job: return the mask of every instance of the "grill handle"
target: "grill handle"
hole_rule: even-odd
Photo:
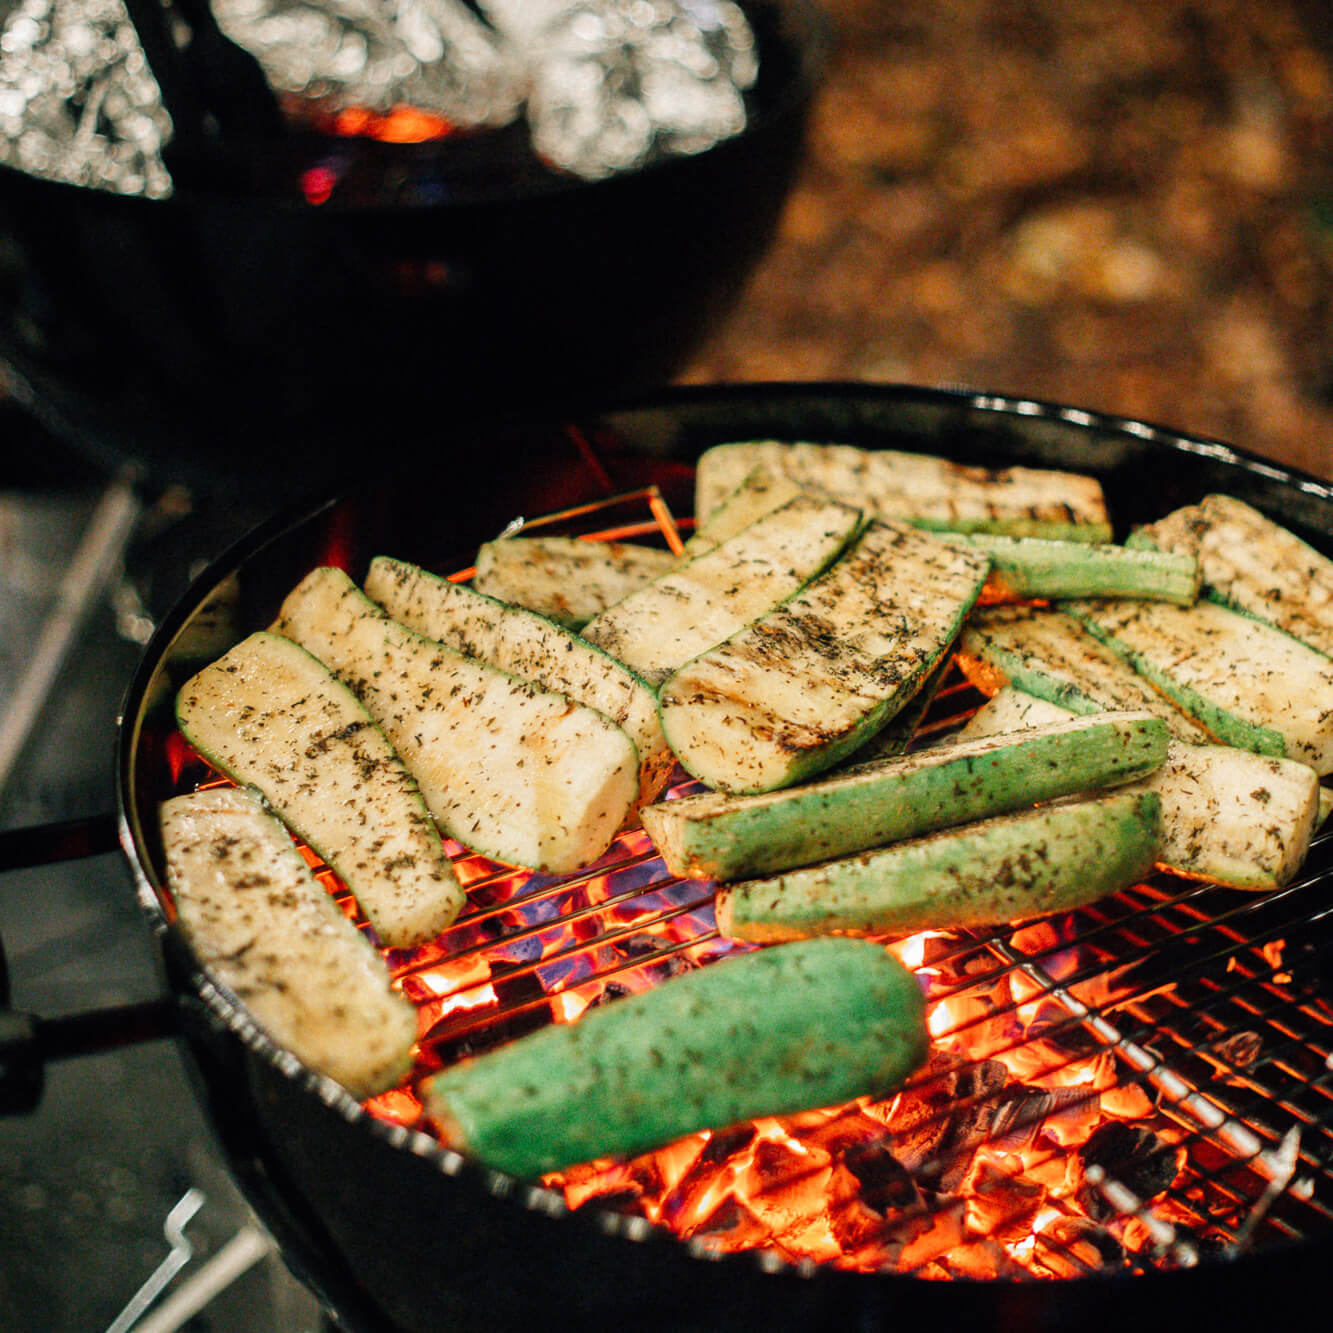
[[[179,1033],[178,1009],[173,1001],[163,998],[43,1019],[11,1008],[8,968],[3,943],[0,937],[0,1115],[23,1114],[36,1109],[43,1090],[45,1065],[50,1060],[100,1053]],[[0,833],[0,869],[13,870],[111,852],[118,847],[115,816],[104,816]]]

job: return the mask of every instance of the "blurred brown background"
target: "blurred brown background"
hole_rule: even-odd
[[[1326,4],[1285,0],[824,0],[836,37],[830,68],[814,113],[808,157],[785,213],[778,240],[749,282],[739,305],[688,364],[683,381],[849,378],[963,386],[1057,400],[1211,435],[1333,480],[1333,48],[1324,29]]]

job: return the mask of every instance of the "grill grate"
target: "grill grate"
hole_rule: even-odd
[[[1333,1004],[1328,1000],[1333,910],[1325,901],[1333,836],[1317,837],[1302,877],[1280,892],[1250,896],[1161,874],[1080,912],[1016,929],[918,936],[889,945],[917,970],[927,989],[935,1055],[895,1097],[697,1136],[630,1163],[597,1162],[550,1180],[570,1204],[639,1216],[668,1227],[702,1252],[753,1248],[793,1263],[828,1262],[862,1271],[1025,1280],[1194,1266],[1203,1258],[1333,1232]],[[624,832],[598,864],[564,879],[510,869],[453,848],[470,907],[453,927],[426,947],[389,955],[396,978],[420,1011],[423,1035],[414,1082],[441,1066],[741,948],[715,930],[712,885],[671,877],[642,830]],[[653,491],[539,521],[541,529],[681,545],[673,518]],[[916,736],[919,744],[943,735],[967,718],[982,698],[956,672],[943,683]],[[411,1084],[367,1103],[384,1120],[429,1132]],[[698,789],[684,779],[672,794]]]

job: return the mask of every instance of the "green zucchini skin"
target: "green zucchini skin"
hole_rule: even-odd
[[[755,467],[763,465],[809,490],[864,508],[868,515],[941,532],[990,532],[1088,542],[1110,542],[1112,530],[1100,484],[1089,475],[1017,466],[998,470],[960,464],[940,457],[895,450],[867,450],[848,445],[764,440],[720,444],[702,453],[697,468],[695,513],[705,524],[721,503],[738,488]]]
[[[422,1087],[424,1107],[448,1143],[494,1167],[524,1179],[601,1157],[640,1154],[689,1133],[767,1115],[782,1115],[890,1093],[924,1060],[929,1046],[922,993],[914,976],[880,946],[865,941],[821,940],[727,957],[584,1014],[573,1024],[555,1024],[429,1078]]]
[[[1059,803],[982,821],[764,879],[746,881],[720,891],[716,907],[719,930],[730,937],[764,943],[829,934],[876,935],[980,927],[1023,920],[1083,906],[1142,879],[1153,869],[1160,840],[1160,800],[1154,792],[1119,792]]]
[[[666,802],[643,810],[643,821],[673,875],[727,881],[775,873],[1019,809],[1035,803],[1133,781],[1160,767],[1169,745],[1165,724],[1146,713],[1108,713],[1064,720],[1044,728],[929,749],[903,758],[858,765],[806,785],[759,796],[732,797],[710,792]]]
[[[1061,599],[1099,597],[1141,598],[1190,605],[1198,598],[1201,584],[1198,559],[1189,553],[1127,548],[1123,546],[988,534],[959,534],[956,539],[986,552],[993,562],[986,595],[991,600]]]
[[[451,582],[407,562],[381,556],[372,560],[363,590],[394,619],[430,639],[601,712],[619,725],[634,744],[640,759],[640,804],[654,799],[676,766],[658,719],[655,694],[645,682],[617,660],[568,629],[525,608],[503,603],[463,584]]]
[[[176,696],[176,719],[182,733],[208,761],[236,782],[258,788],[285,822],[331,866],[354,895],[384,945],[409,948],[437,935],[454,920],[466,901],[420,788],[394,747],[356,695],[309,652],[287,638],[262,632],[253,634],[187,681]]]
[[[1320,786],[1312,768],[1296,760],[1260,755],[1237,747],[1170,740],[1163,765],[1143,781],[1144,788],[1158,793],[1162,804],[1162,843],[1158,856],[1159,865],[1179,875],[1249,891],[1271,891],[1289,883],[1303,863],[1320,814]],[[981,707],[959,734],[960,740],[1009,733],[1069,716],[1067,711],[1007,687]]]
[[[1321,774],[1333,773],[1333,661],[1282,631],[1209,600],[1188,608],[1134,601],[1102,600],[1061,604],[1175,704],[1221,741],[1260,753],[1302,760]]]
[[[756,793],[788,786],[838,763],[873,736],[916,694],[947,651],[980,593],[990,563],[986,557],[905,525],[875,521],[836,564],[774,610],[679,669],[659,691],[659,708],[668,742],[687,772],[716,789],[732,793]]]

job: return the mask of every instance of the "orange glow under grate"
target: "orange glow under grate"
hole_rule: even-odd
[[[1333,1007],[1302,979],[1283,940],[1316,909],[1324,876],[1313,871],[1278,894],[1244,895],[1163,875],[1075,914],[990,933],[922,934],[886,944],[917,973],[928,995],[932,1058],[895,1097],[700,1133],[629,1162],[599,1161],[548,1178],[570,1206],[636,1214],[707,1250],[766,1250],[789,1261],[944,1278],[1056,1279],[1094,1272],[1189,1266],[1208,1255],[1333,1229]],[[574,876],[558,878],[515,870],[451,847],[470,904],[456,925],[425,947],[387,955],[397,982],[420,1013],[419,1059],[408,1083],[366,1104],[382,1120],[431,1133],[413,1088],[428,1073],[549,1022],[574,1022],[583,1010],[741,948],[715,931],[712,885],[670,877],[642,830],[623,832],[601,862]],[[648,512],[625,520],[626,498],[540,523],[539,528],[680,544],[673,520],[654,493],[628,497]],[[921,733],[945,732],[980,699],[957,676],[942,688]],[[172,751],[182,788],[200,781],[199,763]],[[354,919],[356,906],[324,871]],[[1329,855],[1321,838],[1310,863]]]

